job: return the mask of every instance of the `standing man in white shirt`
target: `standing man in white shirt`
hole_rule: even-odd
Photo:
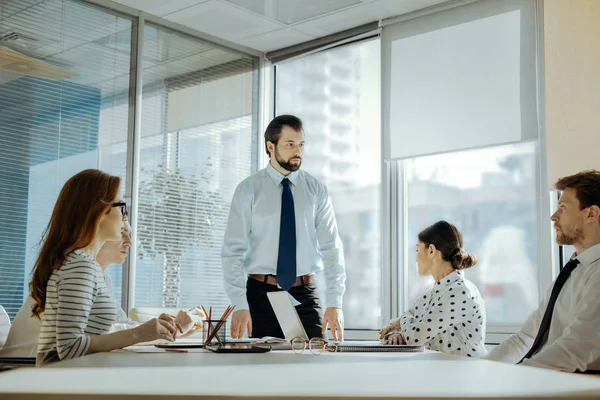
[[[562,178],[555,184],[555,188],[562,192],[558,205],[558,210],[551,216],[556,232],[556,240],[559,245],[573,245],[576,249],[576,253],[562,269],[559,275],[536,311],[530,316],[521,330],[490,352],[486,358],[488,359],[571,372],[600,371],[600,171],[590,170]]]
[[[274,336],[282,338],[283,334],[267,296],[267,292],[285,290],[300,303],[296,309],[309,338],[322,337],[329,324],[334,340],[343,340],[342,298],[345,290],[345,270],[342,244],[338,232],[331,200],[325,185],[309,174],[300,170],[305,141],[302,121],[293,115],[280,115],[271,121],[264,134],[266,151],[270,158],[268,166],[240,182],[234,193],[222,250],[222,263],[226,292],[236,308],[231,320],[231,337],[241,338],[247,330],[250,337]],[[326,304],[327,308],[322,318],[315,280],[315,273],[323,268],[327,287]]]

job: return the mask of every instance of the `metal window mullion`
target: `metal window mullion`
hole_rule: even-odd
[[[130,205],[130,218],[132,243],[127,260],[124,264],[122,299],[122,306],[127,312],[135,305],[135,279],[137,255],[137,221],[139,186],[139,179],[142,103],[142,84],[144,31],[145,19],[144,14],[140,13],[138,17],[133,21],[132,30],[130,76],[129,106],[128,125],[126,180],[126,192],[125,197]]]
[[[559,249],[552,242],[552,229],[549,217],[552,213],[551,209],[552,205],[547,194],[550,192],[547,171],[546,142],[544,66],[544,40],[543,1],[535,0],[536,46],[536,93],[538,132],[538,136],[536,156],[536,176],[538,183],[536,192],[537,196],[537,207],[538,227],[537,231],[538,257],[539,266],[538,271],[538,291],[539,299],[543,298],[555,275],[558,271],[560,260],[556,261],[555,253]]]
[[[395,225],[392,211],[393,198],[392,194],[393,188],[391,173],[392,169],[389,162],[383,162],[381,172],[381,199],[380,212],[381,244],[380,248],[381,254],[381,317],[380,326],[384,326],[394,313],[395,305],[398,302],[394,300],[397,279],[395,278],[396,274],[392,253],[393,241],[392,237],[393,227]]]

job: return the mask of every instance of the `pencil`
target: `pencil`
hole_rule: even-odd
[[[207,338],[206,342],[209,342],[216,336],[219,343],[221,342],[220,337],[219,339],[218,332],[219,330],[231,313],[235,307],[236,306],[228,306],[224,313],[223,314],[220,321],[219,321],[213,329],[213,331],[211,335]]]
[[[166,352],[171,352],[182,353],[186,353],[189,351],[182,349],[165,349]]]

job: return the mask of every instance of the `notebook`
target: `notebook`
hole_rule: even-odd
[[[332,352],[424,352],[424,346],[420,345],[386,345],[379,342],[368,341],[366,342],[358,342],[329,343],[326,349]]]

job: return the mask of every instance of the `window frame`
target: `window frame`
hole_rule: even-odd
[[[139,198],[141,138],[142,87],[144,30],[147,22],[161,28],[165,28],[206,42],[212,43],[224,49],[245,55],[254,59],[257,66],[253,74],[253,89],[258,91],[258,101],[254,102],[252,119],[260,129],[262,112],[261,93],[262,84],[261,73],[264,56],[262,52],[211,35],[147,13],[137,9],[108,0],[77,0],[83,3],[91,4],[101,9],[114,11],[132,19],[132,34],[130,60],[131,68],[128,101],[129,106],[128,113],[126,184],[124,196],[124,200],[130,205],[129,210],[132,230],[131,235],[134,240],[137,236],[137,219]],[[137,259],[137,241],[133,240],[128,256],[123,264],[121,306],[127,314],[135,305],[135,279]],[[252,154],[253,170],[258,165],[256,154]],[[259,132],[255,132],[258,136],[257,143],[261,142]]]
[[[559,247],[553,242],[550,216],[556,200],[548,185],[546,159],[545,108],[544,77],[543,17],[543,1],[535,0],[535,28],[536,36],[535,40],[536,54],[536,89],[538,136],[535,140],[536,168],[536,202],[538,273],[538,298],[542,299],[558,272],[560,266]],[[391,242],[392,253],[404,248],[392,260],[391,268],[397,270],[398,280],[398,287],[402,288],[403,296],[393,294],[391,309],[401,310],[408,306],[406,274],[406,268],[402,269],[398,258],[404,257],[408,250],[405,243],[400,243],[397,239]],[[520,329],[521,325],[509,324],[492,324],[487,324],[487,332],[486,343],[493,344],[498,344]],[[393,181],[397,179],[390,176],[391,180],[387,181],[393,210],[401,210],[406,216],[406,176],[403,177],[403,189]],[[397,175],[404,174],[404,167],[393,168]],[[402,236],[406,236],[406,218],[401,218],[404,228]],[[382,114],[387,110],[382,104]],[[400,160],[397,165],[404,164]],[[551,193],[549,200],[547,193]]]
[[[398,315],[407,301],[407,290],[400,290],[406,286],[406,269],[399,269],[404,253],[399,251],[402,238],[398,233],[400,224],[406,232],[406,204],[403,200],[406,193],[406,179],[398,180],[404,173],[403,169],[394,167],[393,163],[383,161],[381,167],[381,216],[382,310],[381,325],[385,324],[393,315]],[[543,1],[536,0],[536,20],[537,28],[536,49],[538,122],[537,157],[537,206],[538,227],[539,293],[541,298],[556,275],[560,266],[559,247],[552,243],[550,217],[553,197],[549,201],[546,169],[543,56]],[[110,9],[134,17],[133,37],[143,37],[143,30],[145,21],[209,41],[256,58],[258,63],[257,88],[259,92],[257,110],[258,118],[256,171],[264,166],[267,159],[264,149],[263,132],[271,118],[275,117],[276,65],[271,64],[262,53],[147,14],[138,10],[107,0],[80,0],[105,9]],[[138,110],[141,99],[141,48],[132,40],[132,61],[137,61],[132,71],[129,98],[129,113],[127,181],[126,201],[130,204],[135,236],[135,219],[137,212],[137,191],[139,184],[139,173],[136,169],[139,164],[140,150],[139,122],[141,117]],[[135,291],[134,283],[136,251],[134,243],[131,254],[124,263],[123,284],[123,308],[127,311],[133,307]],[[379,326],[372,329],[346,330],[345,337],[349,339],[376,339]],[[488,331],[489,335],[504,335],[515,331],[516,326],[496,326]],[[416,17],[447,9],[447,4],[414,14]],[[381,101],[381,114],[382,124],[386,105]],[[382,155],[386,144],[381,140]],[[397,183],[404,182],[404,186]],[[136,83],[139,88],[136,92]]]
[[[406,179],[404,166],[399,168],[400,162],[382,160],[381,171],[381,235],[382,291],[381,296],[382,306],[381,327],[393,317],[400,314],[408,304],[407,277],[407,269],[399,266],[406,265],[407,253],[407,228]],[[536,90],[538,129],[538,136],[535,140],[536,168],[536,201],[538,273],[538,295],[541,300],[557,274],[560,266],[559,247],[553,243],[550,217],[553,204],[547,196],[550,190],[547,183],[545,127],[543,27],[543,1],[535,0],[535,4]],[[490,344],[498,344],[520,328],[518,324],[490,324],[487,328],[486,342]],[[276,65],[268,66],[271,86],[267,92],[272,100],[268,105],[268,109],[263,115],[275,118],[276,80]],[[379,326],[372,329],[344,329],[345,339],[377,339]],[[410,17],[416,18],[451,8],[442,5]],[[384,101],[384,91],[380,90],[382,127],[385,114],[389,110]],[[266,159],[261,146],[259,160],[263,166]],[[386,145],[382,130],[381,150],[383,156]],[[314,51],[296,56],[299,57],[314,53]],[[400,20],[409,20],[408,16]],[[455,6],[463,5],[459,2]],[[468,1],[462,4],[473,3]]]
[[[393,282],[392,278],[393,272],[392,268],[386,266],[390,265],[389,257],[390,251],[390,241],[387,232],[391,232],[388,228],[389,221],[384,217],[389,214],[386,207],[390,206],[386,193],[386,187],[387,177],[391,172],[387,163],[382,160],[385,148],[382,139],[380,149],[382,159],[380,193],[380,226],[382,237],[380,246],[382,267],[381,272],[381,308],[382,312],[380,326],[367,329],[360,329],[344,328],[344,340],[378,340],[380,327],[388,321],[391,314],[390,308],[393,304],[391,297],[394,289],[390,286]],[[262,104],[269,109],[262,115],[269,116],[264,121],[264,129],[270,120],[276,117],[277,81],[277,63],[273,64],[269,63],[268,66],[271,86],[268,91],[270,99]],[[381,52],[380,31],[366,36],[361,34],[354,39],[346,39],[339,43],[327,46],[317,50],[304,53],[290,59],[299,58],[335,48],[378,39]],[[264,150],[264,139],[261,134],[262,147],[260,149],[261,153],[259,157],[260,165],[266,165],[268,158]],[[382,114],[380,108],[380,120]],[[382,99],[380,90],[380,99]]]

